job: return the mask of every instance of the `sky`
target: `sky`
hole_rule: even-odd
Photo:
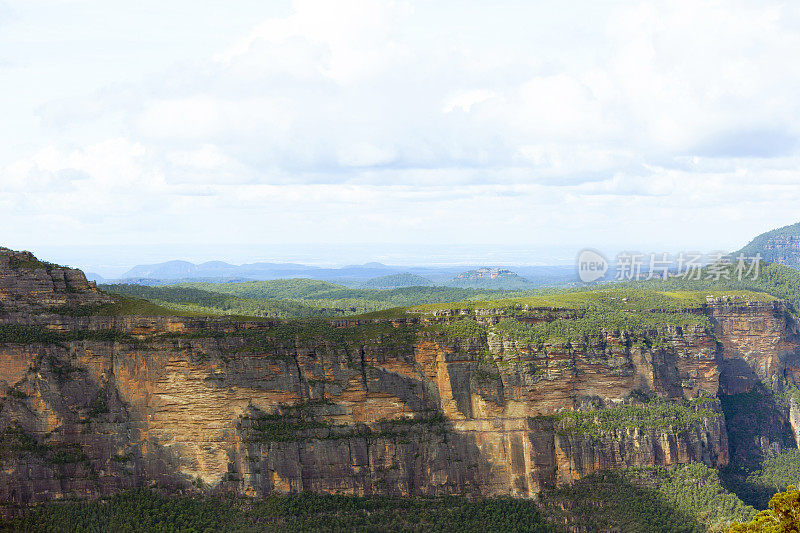
[[[348,263],[408,255],[423,264],[430,250],[504,250],[509,263],[548,263],[548,249],[627,247],[650,251],[736,249],[761,232],[798,221],[800,137],[800,5],[794,2],[643,2],[298,0],[294,1],[0,0],[0,246],[31,250],[81,266],[101,265],[101,259],[80,262],[81,254],[109,255],[106,266],[168,259],[295,260],[300,256],[313,263]]]

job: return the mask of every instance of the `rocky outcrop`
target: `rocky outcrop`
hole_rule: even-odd
[[[666,465],[697,461],[716,467],[728,463],[728,434],[717,394],[720,388],[743,389],[751,379],[769,382],[775,376],[792,375],[797,347],[795,327],[785,303],[712,303],[702,310],[713,322],[714,330],[667,328],[633,334],[612,331],[577,343],[534,346],[497,334],[473,337],[443,332],[437,325],[467,313],[486,324],[495,324],[498,313],[468,310],[392,320],[260,321],[166,317],[80,316],[52,309],[54,302],[81,307],[107,300],[90,285],[57,284],[56,268],[8,266],[4,284],[21,295],[0,314],[0,461],[0,502],[26,503],[64,497],[89,497],[152,483],[184,490],[215,490],[255,496],[305,490],[362,494],[451,494],[535,496],[545,484],[569,482],[603,469],[639,465]],[[549,313],[571,314],[571,310],[527,309],[518,319],[535,321]],[[37,297],[18,287],[37,279]],[[22,280],[9,281],[14,268]]]
[[[490,279],[494,279],[501,276],[508,275],[517,275],[510,270],[499,268],[482,267],[477,269],[461,273],[456,276],[456,279],[463,280]]]
[[[733,394],[745,392],[753,388],[758,383],[763,382],[774,388],[778,388],[778,382],[787,378],[791,381],[795,381],[794,373],[800,370],[800,356],[798,352],[797,323],[792,314],[788,303],[781,301],[772,302],[755,302],[744,305],[731,304],[724,302],[717,302],[709,308],[716,328],[715,336],[722,345],[720,368],[722,393]]]
[[[35,312],[50,307],[92,305],[111,302],[111,299],[99,292],[93,282],[88,282],[82,271],[39,261],[29,252],[17,252],[4,248],[0,248],[0,309],[4,312],[20,311],[25,312]]]

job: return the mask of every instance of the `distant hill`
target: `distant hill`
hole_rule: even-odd
[[[391,266],[376,262],[338,267],[326,268],[295,263],[276,263],[260,262],[236,265],[221,261],[211,261],[198,264],[180,260],[174,260],[161,263],[137,265],[116,279],[97,275],[91,279],[107,284],[120,283],[152,286],[188,282],[209,282],[224,283],[238,281],[262,281],[284,279],[305,278],[328,281],[354,288],[376,288],[387,289],[414,286],[447,286],[510,289],[518,288],[525,289],[549,285],[565,285],[575,280],[574,266],[518,266],[513,273],[506,269],[483,269],[476,266]],[[493,278],[489,271],[502,271],[501,276]],[[485,272],[474,276],[460,270],[472,272]]]
[[[343,316],[409,306],[469,300],[482,300],[518,296],[521,292],[438,286],[417,286],[388,289],[353,288],[321,280],[299,278],[228,283],[190,282],[169,285],[119,284],[103,284],[100,290],[148,300],[160,306],[183,312],[213,315],[226,314],[277,317]]]
[[[431,280],[425,277],[407,272],[397,274],[393,274],[374,278],[360,284],[361,288],[376,289],[390,289],[419,286],[435,286],[436,284]]]
[[[93,281],[97,283],[103,283],[105,280],[105,278],[98,274],[91,272],[86,272],[85,275],[88,281]]]
[[[174,260],[158,264],[148,265],[138,265],[134,267],[121,277],[125,278],[173,279],[185,278],[194,276],[197,271],[198,266],[190,262]]]
[[[576,278],[575,266],[572,264],[565,266],[518,266],[514,267],[514,272],[518,275],[533,283],[537,286],[556,285],[567,285],[575,282]]]
[[[756,237],[746,246],[733,255],[737,256],[742,252],[745,256],[752,257],[759,253],[764,260],[774,263],[782,264],[800,270],[800,223],[798,223],[766,232]]]
[[[481,268],[461,273],[451,280],[449,285],[459,287],[464,287],[499,290],[521,290],[533,288],[534,284],[510,270],[501,268],[481,267]]]
[[[399,273],[400,269],[373,262],[362,265],[351,265],[338,268],[325,268],[293,263],[270,263],[262,262],[239,265],[234,265],[220,261],[211,261],[199,264],[177,260],[162,263],[145,265],[137,265],[121,276],[118,280],[151,280],[148,284],[152,284],[157,280],[179,280],[183,281],[204,279],[225,280],[239,279],[256,280],[267,280],[306,277],[317,279],[351,279],[364,280],[380,276]]]

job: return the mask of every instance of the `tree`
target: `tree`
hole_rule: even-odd
[[[769,509],[758,513],[750,523],[744,524],[736,523],[729,528],[728,533],[749,533],[753,532],[770,533],[793,533],[800,532],[800,492],[795,486],[790,485],[785,492],[775,494],[769,502]]]

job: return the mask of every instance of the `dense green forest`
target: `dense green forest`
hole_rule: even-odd
[[[464,309],[493,308],[497,309],[552,308],[584,310],[612,311],[616,310],[633,312],[648,311],[666,311],[670,312],[695,309],[700,309],[706,304],[709,296],[713,298],[725,296],[730,298],[750,301],[761,300],[774,300],[775,298],[762,291],[722,286],[711,288],[686,286],[682,287],[654,284],[613,283],[566,289],[541,289],[534,291],[527,291],[509,295],[496,295],[491,299],[481,299],[477,297],[470,300],[417,305],[413,309],[421,311],[431,311],[449,309]]]
[[[281,318],[299,318],[319,316],[347,316],[410,306],[415,311],[431,311],[436,309],[523,306],[586,309],[596,317],[602,315],[604,322],[623,320],[623,316],[617,312],[650,310],[672,312],[676,310],[698,308],[705,304],[707,296],[736,295],[736,291],[753,291],[788,300],[800,310],[800,272],[781,265],[761,263],[759,278],[737,280],[731,269],[728,277],[716,281],[708,279],[695,280],[676,278],[618,283],[570,288],[546,288],[517,291],[431,286],[402,287],[393,289],[353,288],[319,280],[295,279],[226,283],[196,282],[162,286],[124,285],[100,285],[101,289],[108,292],[146,300],[177,312],[192,314],[259,316]],[[670,322],[682,321],[687,324],[692,320],[676,318]],[[750,293],[747,299],[759,298]]]
[[[714,418],[722,416],[713,409],[713,401],[705,397],[700,397],[692,400],[670,401],[656,397],[640,405],[629,405],[584,411],[566,411],[553,415],[540,416],[535,418],[564,421],[561,432],[569,434],[581,434],[599,437],[610,431],[637,428],[641,430],[670,427],[674,429],[687,430],[704,419]]]
[[[102,502],[78,502],[43,505],[32,508],[19,518],[0,524],[0,530],[20,532],[148,532],[181,533],[258,531],[262,532],[313,531],[408,531],[423,532],[448,531],[471,532],[496,531],[541,532],[556,531],[544,519],[538,507],[531,501],[516,499],[492,499],[472,501],[462,497],[421,498],[363,497],[305,494],[289,496],[277,495],[258,500],[211,497],[164,496],[152,491],[141,490],[124,493]]]
[[[769,509],[759,512],[749,523],[737,523],[729,529],[729,533],[781,533],[798,531],[800,524],[800,492],[795,485],[787,486],[786,491],[777,493],[772,497],[769,503]]]
[[[426,303],[466,300],[482,298],[500,298],[516,292],[435,286],[420,286],[391,289],[357,289],[322,281],[300,278],[298,279],[259,281],[220,284],[200,283],[186,283],[178,286],[197,288],[247,298],[269,298],[310,302],[375,302],[387,307],[407,306]]]
[[[420,286],[391,289],[357,289],[322,281],[307,279],[291,279],[250,282],[228,283],[198,282],[164,286],[122,285],[101,285],[100,289],[108,292],[147,300],[176,311],[199,314],[216,314],[260,316],[282,318],[300,318],[318,316],[344,316],[430,303],[476,299],[499,298],[525,293],[460,288]]]
[[[146,300],[175,312],[190,314],[258,316],[281,318],[300,318],[318,316],[336,316],[342,314],[334,311],[303,304],[298,302],[266,298],[244,298],[223,293],[181,286],[108,285],[99,287],[104,291],[117,295]]]
[[[123,296],[117,306],[134,307],[133,303],[148,301],[162,311],[189,314],[217,314],[287,318],[330,317],[359,314],[366,317],[375,317],[449,309],[488,307],[503,308],[506,318],[491,328],[493,333],[533,346],[557,343],[580,342],[588,336],[610,331],[635,333],[641,342],[657,342],[662,328],[673,327],[705,329],[711,327],[708,318],[699,312],[707,303],[707,298],[725,297],[735,301],[769,300],[774,297],[762,292],[717,289],[703,291],[653,290],[654,286],[611,285],[579,290],[539,290],[521,293],[494,292],[436,287],[418,287],[390,290],[353,289],[318,281],[301,279],[263,282],[220,284],[201,284],[204,289],[184,285],[155,287],[134,285],[104,286],[106,290]],[[475,336],[486,336],[487,330],[462,318],[445,327],[439,326],[440,333],[457,332],[472,324],[472,330],[482,329]],[[543,314],[541,322],[529,323],[518,321],[516,315],[530,316],[532,308]],[[548,309],[575,309],[575,314],[565,316],[551,313]],[[438,301],[409,307],[396,305],[416,301]],[[446,302],[457,296],[474,298],[453,303]],[[350,304],[358,307],[326,307]],[[259,298],[263,294],[270,294],[275,298]],[[354,298],[332,299],[340,296],[350,296]],[[235,293],[214,292],[210,289]]]
[[[708,279],[703,275],[703,279],[697,280],[674,277],[665,280],[657,279],[646,281],[624,283],[622,286],[638,287],[664,291],[689,290],[693,291],[744,290],[764,292],[778,298],[785,299],[792,303],[795,309],[800,309],[800,271],[780,264],[761,262],[758,278],[754,280],[749,277],[739,280],[733,270],[735,266],[731,265],[725,270],[725,276],[718,280]]]
[[[541,503],[545,515],[552,522],[566,523],[582,531],[671,532],[690,532],[723,531],[734,521],[748,521],[757,510],[745,504],[734,494],[726,490],[716,470],[699,463],[691,463],[675,467],[637,467],[595,474],[571,484],[545,490],[541,496]]]
[[[800,484],[800,450],[794,449],[785,449],[780,452],[761,459],[757,465],[750,466],[736,460],[729,466],[722,470],[721,474],[728,488],[733,491],[744,501],[760,509],[765,508],[770,498],[777,492],[784,490],[787,486]]]
[[[420,275],[405,272],[403,273],[393,274],[374,278],[360,283],[360,288],[371,289],[391,289],[407,287],[422,286],[432,286],[436,285],[433,281]]]
[[[36,532],[53,531],[140,531],[155,532],[258,531],[476,531],[565,531],[567,526],[589,531],[616,530],[628,532],[687,532],[724,531],[733,521],[746,522],[757,512],[725,488],[716,471],[698,462],[676,467],[640,467],[596,474],[572,484],[544,489],[539,501],[512,498],[474,500],[456,496],[404,498],[376,496],[366,497],[315,494],[275,495],[256,500],[247,498],[170,496],[147,490],[126,492],[103,501],[56,503],[34,506],[19,517],[0,524],[2,531]]]
[[[489,301],[473,301],[415,306],[410,311],[426,312],[444,309],[499,308],[505,316],[499,323],[491,327],[491,332],[532,347],[540,347],[547,344],[581,343],[588,337],[606,332],[624,332],[635,335],[631,342],[649,344],[658,343],[665,333],[671,335],[669,328],[710,329],[711,325],[709,318],[701,312],[708,298],[724,297],[734,302],[768,301],[775,298],[765,293],[737,290],[685,291],[659,291],[649,288],[609,285],[600,288],[543,293],[533,296],[520,296]],[[449,325],[451,329],[458,328],[470,320],[462,318]],[[531,324],[530,317],[539,319]]]
[[[800,237],[800,223],[795,224],[772,230],[757,236],[747,245],[733,255],[743,254],[747,257],[753,257],[759,254],[765,261],[776,262],[780,259],[788,260],[788,262],[793,268],[798,266],[796,256],[790,252],[790,247],[786,246],[770,246],[770,241],[780,240],[789,241]]]

